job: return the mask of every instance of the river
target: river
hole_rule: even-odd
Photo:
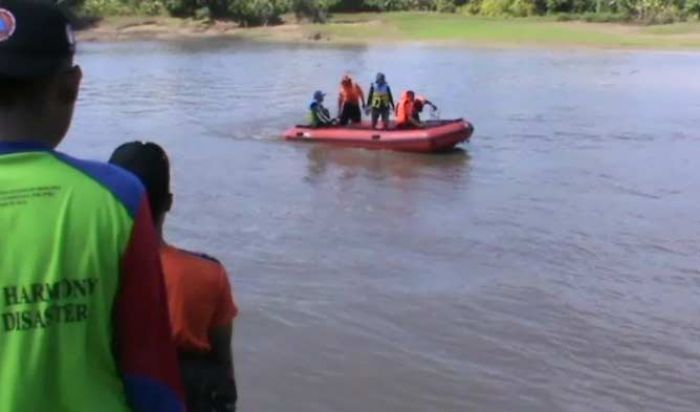
[[[175,244],[219,257],[230,271],[241,312],[236,324],[235,353],[240,395],[239,411],[337,412],[592,411],[700,411],[700,132],[700,54],[627,51],[439,48],[423,46],[325,47],[256,44],[221,40],[81,44],[78,58],[86,74],[74,125],[61,150],[102,160],[123,140],[144,139],[161,142],[173,157],[175,205],[167,223],[167,238]],[[439,104],[443,118],[464,116],[476,125],[475,137],[459,151],[445,155],[416,155],[285,143],[278,138],[285,127],[303,121],[310,94],[317,88],[326,90],[333,108],[339,77],[348,70],[366,87],[378,69],[384,72],[396,95],[410,86]]]

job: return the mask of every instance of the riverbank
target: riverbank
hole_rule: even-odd
[[[365,13],[361,14],[338,14],[327,24],[321,25],[292,23],[293,19],[286,19],[287,23],[277,26],[244,29],[233,22],[216,22],[212,23],[163,17],[124,17],[104,19],[94,26],[79,33],[79,39],[85,41],[110,41],[158,39],[166,40],[173,39],[227,37],[276,42],[346,44],[402,43],[407,42],[440,45],[457,45],[511,47],[523,46],[672,49],[700,49],[700,23],[680,23],[658,26],[642,26],[610,23],[560,22],[545,18],[501,19],[434,13],[388,13],[376,14]]]

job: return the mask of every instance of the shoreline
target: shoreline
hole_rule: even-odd
[[[444,47],[517,48],[531,48],[630,49],[678,51],[700,51],[700,23],[679,23],[661,26],[642,26],[614,23],[587,23],[579,21],[560,22],[544,18],[494,19],[455,15],[440,15],[432,13],[384,13],[380,14],[336,15],[328,24],[291,23],[288,18],[282,25],[250,28],[243,28],[230,21],[216,21],[211,23],[167,17],[112,17],[103,19],[90,28],[77,31],[77,39],[82,42],[108,42],[162,40],[168,41],[224,38],[276,43],[306,44],[336,46],[345,45],[414,45]]]

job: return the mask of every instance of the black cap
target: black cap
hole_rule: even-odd
[[[0,0],[0,76],[15,78],[31,78],[47,75],[58,69],[66,60],[72,57],[75,51],[75,40],[71,26],[67,17],[58,7],[46,1],[30,0]]]
[[[147,190],[152,210],[153,215],[164,212],[170,193],[170,166],[168,156],[162,147],[152,142],[143,143],[138,141],[122,144],[114,151],[109,160],[109,163],[116,165],[132,173],[138,177]]]

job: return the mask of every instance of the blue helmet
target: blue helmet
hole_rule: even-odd
[[[379,72],[376,76],[376,82],[379,83],[385,83],[386,81],[385,75],[383,73]]]
[[[317,101],[321,101],[324,99],[325,93],[319,90],[318,90],[314,92],[313,99]]]

